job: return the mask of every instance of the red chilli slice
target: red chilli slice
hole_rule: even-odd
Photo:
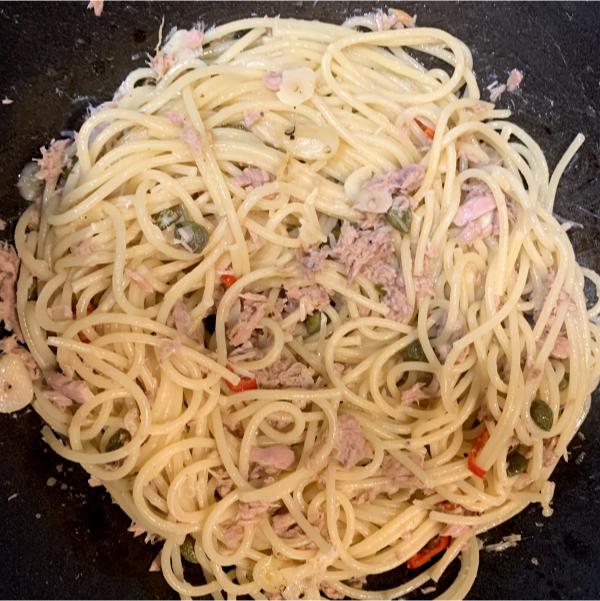
[[[408,569],[416,569],[426,564],[434,557],[446,549],[450,544],[453,539],[449,536],[439,536],[428,542],[425,547],[410,558],[407,563]]]
[[[479,467],[476,462],[476,458],[478,454],[483,447],[487,442],[489,438],[489,433],[486,428],[475,442],[471,448],[468,455],[468,467],[471,472],[477,476],[483,479],[486,475],[487,471]]]
[[[242,392],[259,388],[257,382],[255,378],[242,378],[238,384],[234,385],[227,381],[226,382],[227,387],[233,392]]]
[[[435,135],[435,130],[424,123],[418,119],[415,119],[416,123],[430,140],[434,140],[433,139]]]
[[[224,284],[226,288],[230,288],[237,280],[236,276],[231,274],[223,274],[219,277]]]

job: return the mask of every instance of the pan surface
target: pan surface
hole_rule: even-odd
[[[13,104],[0,104],[0,217],[10,223],[4,235],[9,240],[23,205],[14,186],[19,169],[52,137],[59,137],[60,131],[79,128],[87,107],[108,99],[127,73],[143,62],[156,43],[158,26],[164,14],[166,32],[174,25],[188,27],[200,19],[210,25],[254,14],[291,16],[340,22],[353,13],[388,5],[369,2],[260,2],[107,2],[101,19],[85,9],[85,2],[0,3],[0,98],[13,99]],[[503,97],[500,105],[515,110],[514,119],[539,141],[551,168],[579,130],[587,136],[587,142],[567,171],[558,192],[556,214],[585,225],[571,234],[580,264],[600,271],[600,119],[600,3],[418,3],[410,2],[391,5],[418,14],[419,24],[441,27],[464,40],[472,50],[481,89],[498,78],[502,81],[514,66],[526,72],[521,92]],[[0,415],[0,550],[0,598],[175,598],[160,575],[146,572],[157,550],[126,533],[129,521],[101,490],[88,488],[86,472],[54,455],[40,439],[41,418],[29,409],[17,415]],[[482,538],[489,544],[510,533],[521,533],[524,541],[504,553],[482,552],[479,575],[469,595],[473,598],[598,598],[600,594],[600,556],[597,543],[600,526],[600,446],[596,434],[600,426],[600,410],[594,404],[579,436],[571,443],[569,464],[560,463],[554,475],[557,486],[552,519],[544,519],[537,505]],[[379,579],[381,586],[390,586],[394,576]]]

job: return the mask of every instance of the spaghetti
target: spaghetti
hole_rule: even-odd
[[[418,26],[400,10],[350,19],[344,26],[288,19],[251,18],[212,28],[174,31],[147,67],[132,71],[111,101],[92,112],[70,148],[56,147],[63,176],[47,175],[40,213],[34,204],[21,217],[14,237],[21,265],[17,288],[17,311],[24,339],[43,376],[34,380],[34,407],[47,423],[43,437],[59,455],[82,465],[133,520],[132,531],[164,540],[159,563],[167,582],[184,597],[318,598],[322,595],[365,599],[400,597],[439,577],[460,556],[461,570],[443,598],[464,597],[477,576],[477,535],[505,521],[537,501],[548,516],[554,487],[549,476],[584,418],[600,372],[597,305],[588,311],[583,291],[585,276],[598,285],[598,276],[579,267],[568,237],[551,214],[558,179],[584,138],[578,135],[551,178],[540,146],[507,118],[510,113],[481,100],[468,47],[445,31]],[[390,591],[370,591],[365,577],[408,563],[410,578]],[[193,585],[185,575],[199,563],[206,584]]]

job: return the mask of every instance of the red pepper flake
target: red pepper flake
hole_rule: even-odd
[[[236,276],[232,274],[223,274],[219,277],[224,284],[226,288],[230,288],[237,280]]]
[[[428,542],[425,547],[410,558],[407,563],[408,569],[416,569],[426,564],[434,557],[446,549],[450,545],[452,538],[449,536],[439,536]]]
[[[456,510],[457,506],[453,503],[448,501],[445,501],[438,504],[437,507],[438,510],[446,512],[451,512],[455,510]]]
[[[489,433],[486,428],[475,442],[471,448],[468,455],[468,467],[471,472],[477,476],[483,479],[486,475],[487,471],[479,467],[476,462],[476,458],[478,454],[483,447],[487,442],[489,438]]]
[[[243,391],[253,390],[258,388],[257,382],[255,378],[241,378],[239,383],[236,386],[227,381],[226,382],[227,387],[233,392],[245,392]]]
[[[433,140],[435,135],[435,130],[418,119],[415,119],[416,123],[430,140]]]

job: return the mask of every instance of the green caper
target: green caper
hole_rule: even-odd
[[[119,429],[109,439],[104,452],[109,452],[117,450],[122,447],[125,443],[131,439],[130,435],[128,431],[124,429]]]
[[[208,242],[209,236],[208,232],[204,226],[192,221],[184,221],[179,224],[175,230],[175,238],[182,241],[184,248],[189,249],[195,253],[199,253],[204,249]]]
[[[181,220],[185,218],[184,208],[180,205],[178,205],[161,211],[153,215],[152,216],[153,222],[162,230],[163,230]]]
[[[540,399],[536,399],[531,403],[530,412],[533,421],[538,427],[545,431],[551,430],[553,423],[553,414],[552,410],[548,404]]]
[[[525,472],[528,466],[528,459],[524,457],[521,453],[517,452],[513,452],[508,456],[507,461],[507,469],[506,471],[508,476],[511,477],[521,473]]]
[[[419,340],[415,340],[408,345],[404,351],[403,355],[405,361],[417,361],[426,362],[427,358],[421,344]]]
[[[311,335],[318,333],[320,331],[322,320],[322,315],[320,311],[315,311],[305,318],[305,324],[308,334]]]
[[[387,212],[385,216],[388,223],[395,229],[399,231],[404,233],[408,233],[412,219],[412,214],[409,208],[403,211],[399,211],[394,208],[390,208]]]
[[[180,547],[180,551],[181,555],[187,562],[197,564],[199,563],[196,556],[194,548],[194,539],[191,535],[187,535],[183,543]]]
[[[567,389],[569,385],[569,372],[565,372],[565,373],[559,384],[559,391],[563,391]]]

